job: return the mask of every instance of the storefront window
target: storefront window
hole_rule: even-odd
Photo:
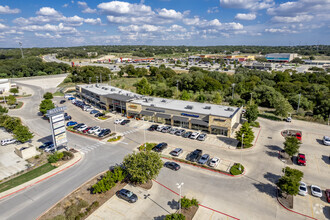
[[[228,131],[229,130],[225,129],[212,128],[211,133],[213,134],[227,136],[228,135]]]
[[[163,124],[165,124],[165,119],[163,118],[157,117],[157,122]]]
[[[192,124],[191,129],[204,131],[207,132],[209,131],[207,126],[200,125],[196,124]]]
[[[165,119],[165,124],[170,125],[171,125],[171,119]]]

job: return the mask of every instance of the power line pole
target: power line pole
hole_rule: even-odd
[[[179,89],[178,90],[179,81],[177,79],[177,85],[176,83],[177,89],[177,93]]]
[[[89,77],[89,84],[91,84],[91,77]]]
[[[112,75],[108,74],[109,80],[109,86],[111,86],[111,76]]]
[[[22,48],[22,42],[19,42],[21,53],[22,58],[24,59],[24,56]]]
[[[102,84],[102,76],[100,72],[100,84]]]
[[[300,104],[301,94],[300,92],[299,97],[297,109],[297,114],[299,109]]]

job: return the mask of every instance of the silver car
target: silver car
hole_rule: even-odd
[[[169,153],[173,156],[179,156],[182,152],[183,154],[183,152],[182,148],[177,148],[175,149]]]
[[[170,132],[168,133],[173,134],[174,134],[180,129],[176,128],[171,128]]]
[[[302,182],[298,182],[300,183],[299,190],[298,194],[302,196],[306,196],[308,191],[307,192],[307,187],[306,183]]]
[[[203,156],[199,159],[198,163],[203,165],[206,164],[206,163],[209,159],[210,158],[209,154],[206,154],[202,155]]]

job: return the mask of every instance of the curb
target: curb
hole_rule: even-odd
[[[100,139],[96,137],[91,136],[82,134],[80,133],[74,132],[67,129],[66,128],[67,131],[72,133],[75,134],[80,135],[84,137],[96,139],[96,140],[101,141],[104,139],[106,138]]]
[[[202,207],[218,213],[226,216],[236,220],[240,220],[237,218],[222,212],[216,210],[209,207],[205,206],[201,204],[197,204]],[[154,179],[152,180],[157,183],[161,186],[165,188],[175,194],[179,196],[179,194],[171,189],[162,184]],[[183,198],[183,196],[180,197]]]
[[[244,168],[244,172],[242,174],[238,175],[232,175],[232,174],[221,171],[211,169],[197,165],[184,162],[180,161],[174,159],[161,156],[161,158],[174,161],[188,165],[189,165],[203,169],[214,172],[218,173],[232,177],[240,177],[244,175],[245,175],[246,171],[246,168]]]
[[[8,194],[1,197],[0,196],[0,200],[1,200],[7,197],[17,193],[24,190],[37,184],[51,177],[56,175],[65,170],[75,165],[80,161],[81,161],[82,157],[80,159],[68,166],[50,175],[43,178],[42,179],[28,185],[11,193]]]
[[[315,218],[301,213],[294,211],[288,208],[279,201],[278,194],[278,189],[277,191],[277,200],[280,205],[285,209],[286,209],[286,210],[291,212],[305,217],[308,218],[315,220],[319,220]]]

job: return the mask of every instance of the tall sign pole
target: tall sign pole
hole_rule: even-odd
[[[66,145],[68,141],[67,140],[66,130],[65,125],[64,110],[68,109],[64,106],[62,107],[58,107],[47,111],[47,114],[50,120],[50,124],[52,133],[53,143],[55,147],[56,151],[57,150],[59,146]]]

